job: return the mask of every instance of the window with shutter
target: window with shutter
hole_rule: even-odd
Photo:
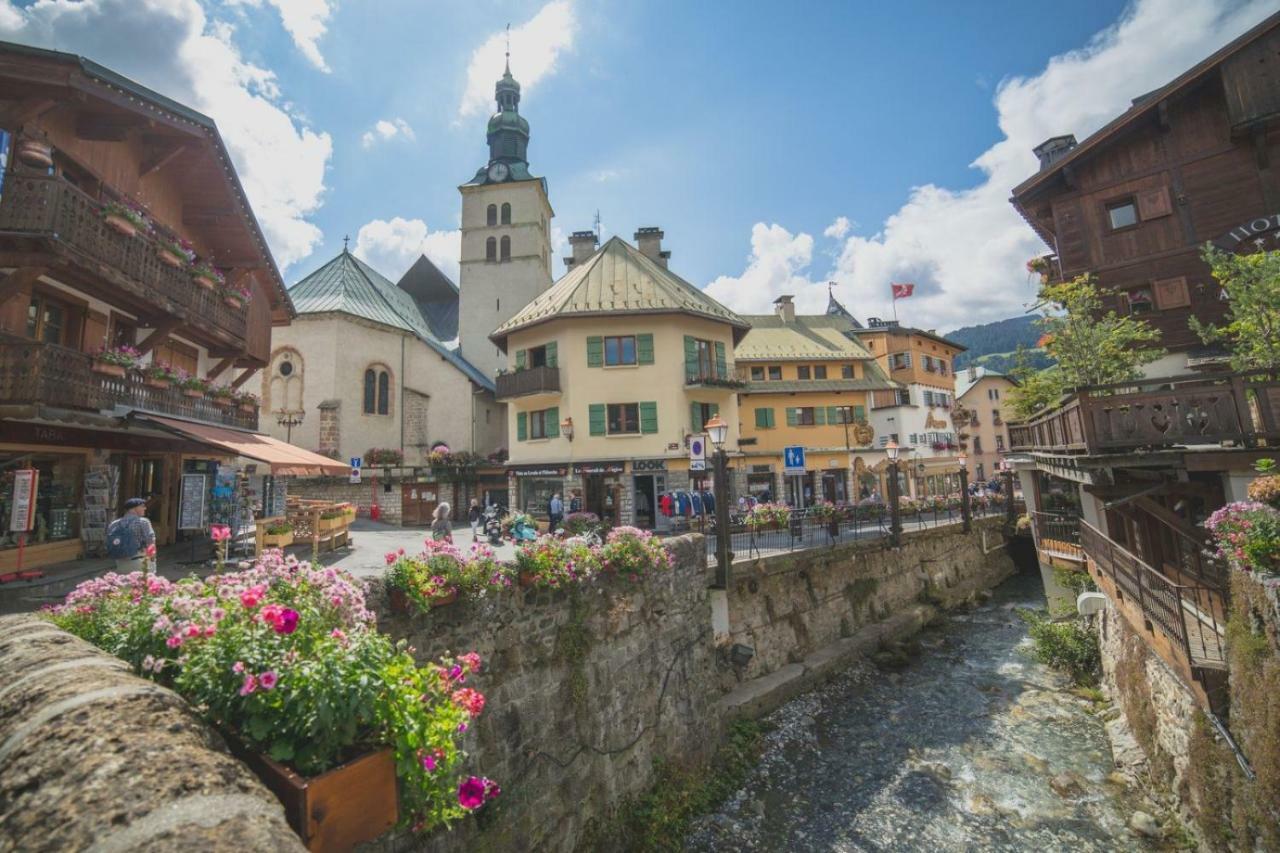
[[[560,433],[559,426],[560,419],[559,418],[558,407],[552,407],[545,410],[545,430],[547,438],[554,438],[558,437]]]
[[[829,424],[838,424],[843,423],[840,413],[840,408],[835,406],[828,406],[826,409],[826,419]]]
[[[639,402],[640,432],[650,434],[658,432],[658,423],[656,401]]]
[[[1138,212],[1142,221],[1171,215],[1173,211],[1168,187],[1159,187],[1140,193],[1137,197]]]
[[[527,350],[522,349],[515,352],[515,364],[516,370],[522,370],[526,369],[527,363]]]
[[[636,348],[638,363],[642,365],[654,364],[654,342],[652,333],[636,334]]]
[[[1155,300],[1157,308],[1163,310],[1190,306],[1189,292],[1185,276],[1175,278],[1161,279],[1154,282]]]
[[[852,415],[854,423],[866,423],[866,413],[865,406],[861,405],[852,406]]]
[[[728,377],[727,369],[726,348],[724,342],[720,341],[714,341],[714,352],[716,377],[723,379]]]
[[[589,336],[587,339],[587,367],[600,367],[604,364],[603,341],[603,336]]]
[[[516,416],[517,436],[517,441],[522,441],[527,440],[528,434],[528,415],[524,412],[518,412]]]
[[[812,408],[813,416],[813,423],[816,425],[824,425],[827,423],[826,412],[826,408],[821,406]]]
[[[549,367],[558,367],[558,347],[557,342],[553,341],[545,344],[545,364]]]
[[[762,429],[770,427],[769,421],[772,410],[767,408],[755,408],[755,428]]]
[[[798,409],[793,407],[786,407],[786,422],[788,426],[796,426],[798,423]]]
[[[605,404],[589,404],[589,434],[592,436],[602,436],[606,434],[606,408]]]
[[[703,408],[704,404],[697,402],[691,402],[691,432],[695,434],[702,432],[704,422],[703,417]]]
[[[697,377],[698,373],[698,351],[697,340],[693,336],[685,335],[683,338],[686,378],[691,380]]]

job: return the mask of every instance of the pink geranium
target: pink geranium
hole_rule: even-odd
[[[258,679],[252,674],[246,674],[242,685],[239,691],[240,696],[247,696],[255,692],[258,686]]]
[[[258,682],[263,690],[273,690],[277,684],[278,678],[277,674],[272,670],[268,670],[258,675]]]

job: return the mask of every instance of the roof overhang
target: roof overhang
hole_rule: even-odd
[[[158,426],[167,431],[232,454],[269,464],[273,475],[290,476],[341,476],[349,473],[348,467],[342,463],[260,433],[148,414],[134,413],[131,418]]]

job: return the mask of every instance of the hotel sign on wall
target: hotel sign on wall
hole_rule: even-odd
[[[1240,254],[1246,254],[1267,249],[1269,241],[1272,249],[1280,249],[1280,214],[1274,214],[1256,218],[1237,226],[1212,242],[1219,249]]]

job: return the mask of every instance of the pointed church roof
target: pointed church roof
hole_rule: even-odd
[[[513,331],[560,318],[599,315],[683,313],[729,324],[735,329],[735,342],[748,330],[749,324],[741,317],[716,301],[693,285],[658,264],[625,241],[615,235],[589,258],[575,266],[548,290],[542,293],[499,327],[489,337],[503,348],[507,337]]]
[[[416,304],[434,336],[442,341],[451,341],[458,337],[459,290],[455,284],[423,254],[405,273],[397,283],[397,288],[409,294]]]
[[[854,329],[859,329],[863,328],[862,324],[835,298],[831,289],[829,287],[829,294],[828,305],[826,311],[826,315],[839,317],[849,322]]]
[[[484,388],[493,390],[493,381],[464,359],[457,350],[447,345],[435,335],[412,296],[399,288],[376,270],[357,258],[344,248],[340,254],[292,286],[288,291],[299,315],[339,312],[412,333],[460,370],[472,381]]]

